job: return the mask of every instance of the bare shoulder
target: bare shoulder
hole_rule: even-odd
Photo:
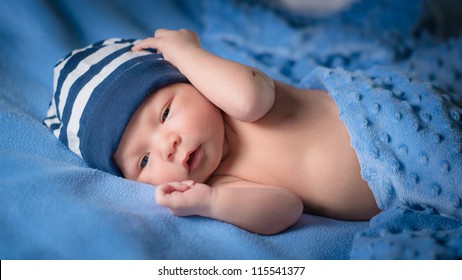
[[[228,175],[213,175],[207,180],[206,184],[212,187],[215,187],[231,183],[239,182],[240,181],[244,181],[240,178]]]
[[[242,184],[243,185],[246,181],[240,178],[234,176],[228,175],[214,175],[208,179],[206,183],[210,186],[213,187],[218,187],[234,185],[238,186]]]
[[[258,189],[269,189],[273,190],[290,191],[285,188],[264,184],[254,182],[245,180],[237,177],[225,175],[217,175],[219,176],[214,176],[209,179],[207,183],[210,187],[219,188],[223,187],[227,188]]]

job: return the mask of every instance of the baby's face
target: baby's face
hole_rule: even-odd
[[[192,180],[199,182],[205,182],[221,162],[225,138],[223,117],[221,111],[215,106],[190,84],[182,83],[176,83],[161,89],[147,97],[131,118],[126,128],[116,151],[112,158],[123,174],[125,178],[146,183],[157,185],[169,182]]]

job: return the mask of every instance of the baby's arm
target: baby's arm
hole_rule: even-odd
[[[133,47],[133,51],[149,48],[155,48],[159,52],[163,54],[164,58],[177,67],[202,94],[218,107],[231,116],[242,121],[252,122],[261,118],[270,110],[273,105],[275,97],[273,81],[264,74],[256,69],[216,56],[206,51],[201,47],[199,38],[195,33],[185,29],[176,31],[160,29],[155,32],[155,36],[141,41]]]
[[[191,181],[180,183],[169,183],[158,186],[156,190],[156,200],[158,204],[168,207],[175,214],[181,216],[199,215],[227,222],[249,231],[261,234],[276,234],[286,229],[294,224],[299,218],[303,211],[303,205],[299,197],[293,193],[281,188],[271,187],[243,181],[227,183],[220,186],[211,187],[205,184],[195,184]]]

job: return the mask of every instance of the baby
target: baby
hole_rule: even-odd
[[[50,127],[58,138],[92,167],[133,180],[156,185],[155,199],[158,204],[168,207],[174,214],[182,216],[198,215],[218,219],[259,234],[276,234],[293,225],[303,212],[347,220],[367,220],[380,212],[368,184],[361,178],[359,163],[345,126],[339,118],[337,106],[325,91],[300,89],[275,81],[256,69],[218,57],[202,49],[196,33],[183,29],[178,31],[158,29],[152,37],[135,43],[125,40],[107,40],[73,52],[55,67],[54,94],[45,124]]]

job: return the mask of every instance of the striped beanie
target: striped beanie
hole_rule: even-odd
[[[111,157],[117,148],[126,126],[132,115],[143,101],[150,93],[170,84],[189,81],[173,65],[163,59],[162,55],[149,51],[132,52],[131,49],[136,40],[108,39],[74,51],[58,62],[54,69],[54,94],[44,124],[49,127],[55,136],[76,154],[87,162],[90,167],[105,171],[115,175],[122,175]]]

